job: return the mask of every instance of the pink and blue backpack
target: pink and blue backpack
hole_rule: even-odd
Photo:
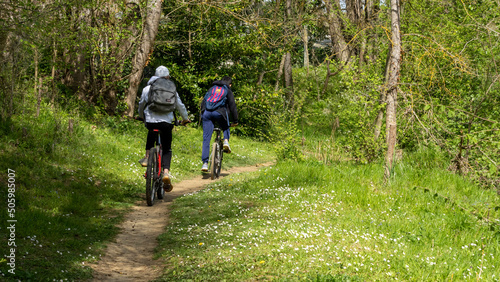
[[[227,98],[228,89],[226,85],[221,86],[215,85],[209,89],[205,95],[206,106],[206,110],[211,111],[212,111],[216,110],[222,106],[225,106]]]

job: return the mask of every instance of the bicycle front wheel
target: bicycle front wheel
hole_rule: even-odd
[[[219,164],[218,163],[218,159],[217,157],[219,149],[219,145],[216,141],[212,146],[211,160],[210,171],[211,180],[213,180],[218,177],[217,173]]]
[[[158,177],[158,160],[157,149],[153,147],[150,151],[150,155],[149,156],[147,169],[146,186],[146,199],[148,206],[152,206],[154,204],[155,196],[155,184]]]

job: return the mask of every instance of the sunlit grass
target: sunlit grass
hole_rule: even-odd
[[[500,279],[499,246],[500,237],[498,229],[459,208],[455,201],[463,200],[453,187],[472,185],[456,176],[427,169],[428,178],[418,180],[421,186],[439,187],[441,193],[450,195],[448,200],[414,186],[411,179],[394,181],[388,186],[381,185],[379,165],[359,166],[340,164],[328,167],[312,163],[301,164],[289,163],[275,166],[252,175],[234,177],[212,185],[206,190],[177,200],[171,211],[171,223],[160,241],[158,255],[167,258],[167,267],[162,280],[192,279],[196,281],[211,280],[234,280],[275,279],[340,281],[347,278],[374,281],[398,280],[411,281],[471,280],[480,279],[495,281]],[[493,205],[498,200],[492,192],[482,191],[475,187],[474,201]],[[497,225],[500,212],[490,208],[490,219],[496,218]],[[461,205],[470,207],[474,203],[461,201]],[[409,175],[416,172],[407,167]]]

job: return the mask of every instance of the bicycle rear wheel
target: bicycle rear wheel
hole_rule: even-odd
[[[158,160],[157,149],[153,147],[150,151],[150,153],[148,161],[146,181],[146,199],[148,206],[152,206],[154,204],[156,188],[155,186],[157,181],[158,175]]]
[[[222,161],[223,155],[223,147],[221,143],[218,144],[218,149],[216,153],[216,164],[217,162],[216,170],[215,175],[216,173],[216,178],[219,178],[221,170]]]
[[[217,176],[218,164],[218,159],[217,157],[219,149],[219,145],[216,141],[212,146],[211,160],[210,171],[211,180],[213,180],[219,176]]]

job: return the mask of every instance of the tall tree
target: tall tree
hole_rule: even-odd
[[[387,143],[388,147],[385,160],[385,172],[384,176],[386,180],[388,180],[392,169],[397,138],[397,121],[396,117],[398,85],[400,70],[401,48],[400,19],[400,5],[399,0],[391,0],[390,12],[391,16],[391,42],[392,46],[391,50],[391,54],[389,62],[389,69],[388,73],[389,77],[387,82],[386,113],[387,111],[386,124],[388,130]]]
[[[376,32],[374,28],[374,24],[376,24],[377,14],[379,10],[378,3],[376,0],[366,0],[362,14],[360,20],[358,24],[358,29],[361,33],[361,43],[359,49],[359,58],[361,67],[366,61],[368,56],[373,62],[376,58],[377,54],[375,53],[376,47],[372,45],[376,44]]]
[[[332,51],[339,61],[345,63],[349,62],[350,54],[350,50],[343,33],[342,28],[342,17],[341,13],[340,4],[335,0],[325,0],[329,29],[330,36],[332,43]]]
[[[384,87],[381,88],[378,104],[383,105],[386,103],[387,95],[387,89],[385,85],[388,85],[389,78],[390,72],[390,62],[392,50],[392,43],[389,49],[388,47],[388,52],[387,54],[385,67],[384,82]],[[375,142],[379,138],[381,131],[383,121],[384,113],[385,112],[383,107],[379,106],[375,120],[374,125],[374,138]]]
[[[292,69],[292,56],[290,50],[288,50],[285,55],[284,68],[285,88],[286,90],[288,103],[290,108],[293,108],[294,104],[293,80]],[[292,0],[286,0],[286,4],[285,11],[286,14],[285,19],[285,26],[288,26],[288,29],[286,33],[290,34],[293,28],[292,7]],[[285,43],[288,48],[290,48],[292,41],[289,36]]]
[[[302,36],[304,49],[303,56],[303,65],[308,71],[309,69],[309,49],[308,47],[309,43],[309,39],[308,28],[306,24],[303,25],[303,29]]]
[[[143,28],[140,41],[137,45],[134,57],[132,63],[132,69],[129,81],[129,86],[125,100],[127,105],[126,115],[130,117],[134,116],[136,98],[144,67],[145,67],[148,61],[149,57],[153,50],[155,37],[156,37],[161,14],[162,0],[149,0],[143,24]]]
[[[294,27],[297,23],[293,20],[292,15],[293,13],[292,0],[286,0],[285,2],[283,22],[284,30],[284,40],[283,44],[284,46],[285,52],[282,56],[281,61],[277,75],[277,79],[275,89],[277,91],[279,87],[282,75],[283,75],[285,91],[286,95],[286,103],[288,108],[292,109],[294,102],[293,88],[292,63],[292,56],[290,51],[294,43],[294,37],[293,33],[295,29]]]

